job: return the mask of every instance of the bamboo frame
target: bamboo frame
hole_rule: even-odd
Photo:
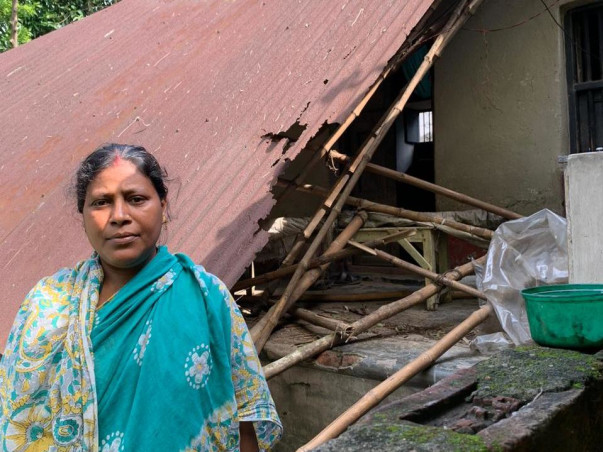
[[[297,263],[289,266],[280,268],[274,271],[265,273],[254,278],[250,278],[237,282],[230,291],[234,292],[275,280],[283,278],[293,273],[297,267]],[[307,268],[313,268],[362,253],[359,249],[347,248],[332,254],[323,255],[310,261]],[[366,246],[377,248],[401,239],[409,237],[417,232],[409,229],[408,231],[403,231],[392,234],[382,238],[370,241],[365,243]]]
[[[324,157],[349,126],[360,114],[381,84],[387,77],[403,61],[398,52],[397,58],[390,60],[394,62],[387,66],[359,103],[344,121],[329,140],[321,148],[320,152],[317,152],[306,166],[303,172],[295,178],[296,184],[302,183],[310,172],[314,165]],[[294,263],[301,250],[304,243],[309,239],[320,219],[325,215],[321,208],[315,215],[321,217],[315,222],[313,221],[314,226],[310,229],[306,229],[302,235],[296,241],[290,252],[282,263],[281,267],[287,266]],[[422,30],[425,23],[433,12],[440,6],[443,0],[434,0],[428,9],[429,14],[426,12],[416,26],[414,30]],[[414,42],[408,48],[403,50],[405,55],[410,54],[424,43],[419,39],[407,39],[407,42]],[[285,191],[277,196],[277,200],[284,198],[292,189],[288,186]],[[266,300],[274,290],[271,285],[266,292]],[[433,30],[427,29],[428,32]]]
[[[353,405],[310,441],[298,449],[297,452],[307,452],[342,433],[348,427],[395,390],[418,373],[430,366],[449,349],[469,332],[485,320],[493,311],[492,306],[488,304],[473,313],[440,340],[432,347],[364,395],[360,400]]]
[[[281,316],[289,309],[318,278],[324,270],[328,267],[328,263],[307,271],[307,262],[304,266],[302,261],[296,270],[294,276],[302,270],[303,274],[295,285],[289,284],[286,290],[277,303],[270,308],[264,317],[262,317],[250,331],[258,352],[262,349]],[[344,248],[348,241],[362,226],[368,217],[367,212],[360,211],[352,220],[333,242],[330,245],[324,254],[332,254]],[[314,243],[318,243],[316,239]]]
[[[381,166],[370,163],[367,166],[366,171],[379,175],[441,195],[468,205],[482,209],[508,219],[518,219],[523,216],[507,209],[480,200],[458,192],[424,180]],[[346,162],[350,160],[350,156],[331,150],[330,155],[334,158]],[[299,181],[295,180],[296,184]]]
[[[464,0],[453,12],[446,24],[445,29],[436,39],[415,74],[390,108],[379,122],[372,135],[367,138],[360,151],[346,172],[340,179],[307,228],[318,225],[317,217],[334,202],[336,203],[330,208],[330,213],[299,264],[284,293],[277,303],[251,330],[251,336],[259,353],[262,349],[280,317],[295,302],[290,300],[302,285],[298,284],[308,268],[308,264],[326,235],[328,228],[332,225],[368,163],[387,132],[403,109],[414,90],[432,66],[434,61],[466,20],[481,0],[473,0],[473,4],[469,4],[469,0]]]
[[[346,335],[333,333],[301,347],[294,352],[265,366],[264,370],[266,378],[270,378],[281,373],[294,365],[333,347],[353,335],[357,335],[392,316],[420,303],[440,291],[444,287],[432,283],[406,297],[383,306],[366,316],[351,324],[351,329],[346,331]],[[469,262],[443,274],[447,279],[456,280],[473,273],[473,264]],[[486,257],[484,256],[477,260],[476,264],[484,264]]]
[[[279,318],[291,304],[289,301],[302,276],[307,269],[309,261],[313,258],[328,229],[332,225],[372,156],[402,110],[416,87],[426,74],[433,64],[434,60],[460,27],[456,22],[461,15],[462,9],[457,9],[447,23],[451,27],[438,36],[419,67],[412,78],[393,104],[379,122],[373,133],[367,138],[360,151],[346,172],[339,180],[304,232],[304,237],[308,238],[307,230],[315,228],[330,206],[330,213],[300,263],[280,300],[251,330],[251,336],[259,353],[262,349]],[[297,242],[293,249],[300,248]],[[285,260],[289,263],[289,256]]]

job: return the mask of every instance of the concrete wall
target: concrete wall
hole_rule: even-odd
[[[557,157],[569,153],[568,119],[564,35],[539,0],[485,0],[480,8],[445,50],[435,66],[434,123],[436,183],[526,214],[546,207],[563,214],[563,185]],[[564,11],[578,3],[562,2],[563,6],[555,5],[550,9],[557,20],[561,23]],[[465,209],[464,206],[440,197],[437,201],[438,210]],[[521,24],[502,31],[478,32],[467,29],[489,30],[514,25]]]
[[[603,263],[603,237],[600,232],[600,225],[603,214],[603,193],[601,189],[603,185],[603,152],[574,154],[569,157],[566,172],[566,200],[568,228],[569,283],[603,283],[603,277],[601,270]]]
[[[316,435],[343,412],[357,401],[380,382],[374,380],[338,374],[328,371],[323,371],[296,366],[269,380],[269,386],[284,428],[284,436],[275,448],[273,452],[289,452],[297,449]],[[384,402],[398,399],[419,391],[423,388],[407,384],[393,392]]]

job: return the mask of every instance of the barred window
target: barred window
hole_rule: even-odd
[[[571,153],[602,151],[603,147],[603,2],[597,4],[572,10],[566,16],[567,70],[570,122]]]

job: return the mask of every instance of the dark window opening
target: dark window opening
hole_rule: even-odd
[[[566,35],[567,70],[569,102],[571,153],[585,152],[603,151],[603,2],[595,5],[571,10],[566,17]]]

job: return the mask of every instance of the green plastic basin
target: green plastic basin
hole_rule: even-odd
[[[535,287],[523,290],[521,295],[524,297],[531,334],[534,341],[541,345],[565,348],[584,349],[603,348],[603,284],[565,284]]]

